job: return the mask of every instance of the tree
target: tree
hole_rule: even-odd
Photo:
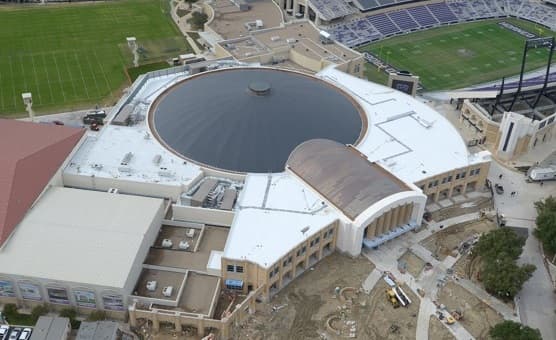
[[[556,198],[549,196],[548,198],[534,203],[538,215],[536,219],[536,223],[537,227],[535,231],[535,234],[543,244],[544,249],[554,254],[556,259]]]
[[[540,331],[521,324],[517,322],[506,320],[496,325],[490,329],[489,333],[490,337],[494,340],[542,340],[542,337]]]
[[[205,13],[201,13],[196,11],[191,14],[191,18],[187,20],[194,28],[198,29],[202,29],[204,25],[207,21],[208,17]]]
[[[511,230],[507,228],[503,228],[499,229],[496,229],[482,236],[481,237],[475,246],[473,250],[474,255],[479,255],[485,260],[497,258],[508,257],[515,261],[518,258],[522,252],[522,248],[525,243],[525,239],[519,236]]]
[[[508,300],[513,299],[516,294],[520,291],[524,283],[529,279],[536,268],[534,265],[528,264],[522,266],[518,266],[515,261],[509,258],[498,258],[493,261],[486,261],[482,269],[481,277],[486,290],[490,293],[504,300]]]
[[[65,308],[60,311],[59,316],[61,317],[65,317],[69,318],[72,330],[73,329],[78,329],[80,325],[80,321],[76,320],[77,315],[77,311],[73,308],[69,307],[70,308]]]
[[[185,2],[187,2],[189,6],[189,10],[190,9],[192,8],[192,4],[198,1],[196,0],[185,0]]]
[[[44,304],[40,305],[38,305],[34,307],[31,311],[31,315],[33,320],[35,320],[35,322],[40,318],[38,317],[45,315],[49,312],[49,308],[48,305]]]

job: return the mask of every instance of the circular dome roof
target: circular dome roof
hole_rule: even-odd
[[[151,110],[150,119],[155,135],[171,150],[185,158],[216,168],[238,172],[282,172],[290,152],[298,145],[310,139],[325,138],[345,144],[354,144],[363,133],[361,109],[352,99],[339,89],[317,78],[290,71],[261,68],[233,68],[204,73],[187,79],[171,87],[160,96]]]

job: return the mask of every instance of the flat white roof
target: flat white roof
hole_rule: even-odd
[[[138,91],[132,102],[136,107],[135,112],[144,117],[144,119],[132,126],[104,125],[98,134],[90,133],[64,171],[69,174],[75,174],[105,178],[118,178],[124,180],[180,186],[189,184],[197,179],[202,173],[201,169],[193,163],[185,161],[162,146],[151,134],[147,122],[147,112],[154,99],[172,84],[185,78],[187,73],[180,73],[148,79]],[[128,152],[132,154],[128,165],[122,165],[122,161]]]
[[[328,206],[315,194],[299,180],[288,173],[279,173],[275,174],[250,174],[246,177],[244,188],[239,197],[236,205],[237,209],[222,257],[233,259],[247,259],[263,267],[267,268],[280,259],[283,255],[305,239],[312,236],[335,220],[340,219],[340,215],[334,208]],[[306,227],[310,227],[304,235],[299,231]]]
[[[488,155],[484,154],[487,158],[470,155],[463,139],[449,121],[440,114],[425,104],[414,98],[399,91],[358,78],[332,68],[327,68],[316,75],[342,88],[352,95],[364,109],[367,115],[368,125],[366,136],[357,144],[357,149],[366,155],[370,161],[379,163],[388,169],[402,180],[413,183],[432,176],[479,162],[488,160]]]
[[[233,259],[245,259],[255,263],[267,269],[298,244],[314,235],[337,219],[337,215],[332,213],[314,214],[305,214],[282,211],[273,211],[264,209],[248,208],[237,213],[230,230],[224,251],[223,257]],[[303,234],[302,230],[306,230]]]
[[[28,213],[21,223],[17,226],[11,238],[0,252],[0,274],[14,275],[118,288],[123,288],[126,282],[140,246],[150,226],[163,205],[163,200],[159,199],[57,187],[51,187]]]

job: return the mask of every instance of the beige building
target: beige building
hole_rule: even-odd
[[[461,110],[460,121],[466,127],[476,136],[471,142],[484,144],[490,151],[498,157],[505,160],[512,160],[542,144],[554,143],[556,132],[555,123],[556,113],[546,116],[542,119],[533,119],[518,113],[512,112],[505,112],[502,117],[496,120],[479,104],[466,99],[463,103]]]

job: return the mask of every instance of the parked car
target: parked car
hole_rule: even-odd
[[[0,325],[0,340],[5,340],[7,338],[9,331],[9,326],[5,325]]]
[[[12,328],[10,333],[9,340],[18,340],[18,337],[21,332],[22,329],[20,328]]]
[[[30,337],[32,332],[31,328],[24,328],[20,335],[19,336],[18,340],[28,340]]]
[[[504,189],[502,185],[496,184],[495,185],[495,189],[496,193],[500,195],[504,193]]]

